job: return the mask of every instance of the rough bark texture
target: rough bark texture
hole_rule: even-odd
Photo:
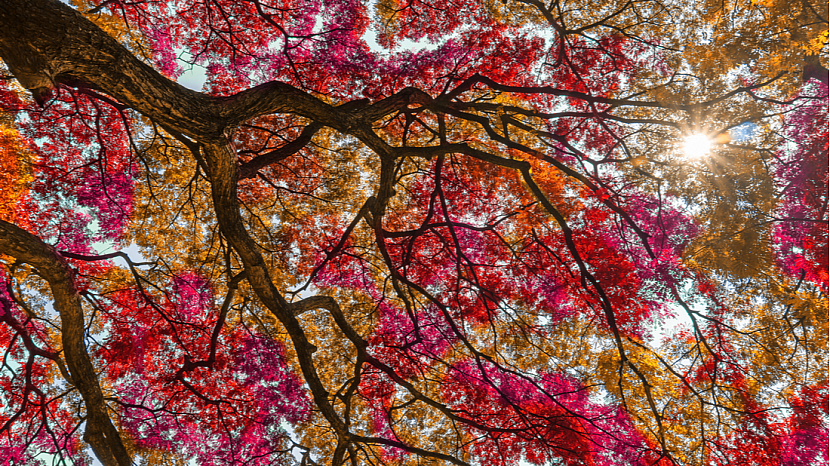
[[[318,407],[336,430],[344,447],[348,442],[348,429],[332,407],[311,359],[314,350],[286,301],[273,284],[260,252],[244,228],[236,196],[238,177],[237,157],[226,135],[239,122],[264,113],[289,112],[311,118],[321,124],[352,133],[382,154],[389,154],[390,148],[373,133],[364,115],[355,115],[353,105],[337,109],[286,84],[269,83],[227,98],[213,97],[189,90],[163,76],[137,59],[103,31],[70,8],[55,0],[12,0],[0,4],[0,55],[23,86],[41,100],[57,83],[86,86],[108,94],[171,130],[190,137],[202,146],[211,176],[214,205],[221,230],[243,260],[248,280],[260,299],[285,326],[293,341],[303,373]],[[108,416],[97,379],[83,343],[83,315],[78,297],[73,291],[70,270],[61,256],[34,236],[5,222],[0,229],[0,245],[11,255],[38,267],[53,287],[56,304],[63,318],[63,334],[69,366],[87,405],[89,420],[85,438],[105,465],[124,465],[132,463]],[[377,118],[410,99],[405,95],[392,101],[381,101],[381,106],[360,109]]]
[[[316,404],[338,435],[338,445],[333,460],[334,465],[340,463],[349,443],[354,441],[347,425],[334,408],[315,368],[312,356],[315,348],[308,340],[293,310],[274,285],[259,249],[245,228],[239,209],[236,192],[239,175],[237,156],[228,136],[237,124],[259,115],[277,112],[295,114],[313,120],[315,126],[329,126],[342,133],[355,136],[382,158],[381,180],[373,210],[374,218],[381,219],[386,203],[393,196],[391,159],[403,156],[428,157],[468,149],[458,144],[417,148],[393,148],[373,132],[371,123],[411,104],[440,105],[424,92],[410,88],[370,105],[364,101],[357,101],[334,107],[287,84],[272,82],[226,97],[214,97],[189,90],[171,81],[140,61],[108,35],[73,10],[56,0],[9,0],[0,5],[0,54],[19,81],[39,99],[48,93],[50,88],[58,84],[90,87],[112,96],[125,105],[149,117],[169,130],[193,139],[190,149],[202,151],[209,171],[214,207],[222,233],[243,260],[247,279],[260,300],[283,324],[291,337],[303,374]],[[118,456],[116,447],[100,444],[95,451],[102,458]],[[101,391],[90,390],[90,414]],[[420,452],[428,456],[445,457],[438,453]],[[348,334],[348,322],[338,322]],[[95,376],[89,364],[89,375]],[[242,175],[251,176],[248,169]],[[55,261],[63,260],[55,254]],[[353,341],[359,348],[361,341]]]
[[[49,283],[53,297],[55,309],[59,312],[61,319],[61,339],[67,365],[71,375],[72,382],[81,394],[87,410],[86,430],[84,437],[104,466],[124,466],[131,465],[132,461],[117,431],[110,420],[99,382],[84,342],[84,316],[79,295],[75,288],[71,268],[57,251],[32,234],[10,223],[0,220],[0,252],[34,266],[42,277]]]
[[[346,105],[337,109],[287,84],[276,82],[267,83],[228,97],[215,97],[190,90],[168,79],[138,59],[111,37],[76,11],[56,0],[7,0],[0,5],[0,55],[16,78],[35,95],[44,95],[58,83],[85,86],[104,92],[166,127],[197,140],[216,139],[241,122],[262,114],[278,112],[297,114],[347,133],[353,133],[374,149],[388,153],[389,147],[373,133],[367,123],[393,111],[412,100],[415,94],[409,90],[369,106]]]
[[[442,128],[438,145],[423,147],[392,147],[374,132],[372,123],[414,104],[476,124],[496,143],[549,163],[593,192],[601,191],[591,178],[509,137],[508,127],[534,131],[516,119],[503,118],[503,132],[497,131],[488,118],[466,111],[496,104],[452,101],[461,94],[481,84],[498,92],[547,94],[618,107],[663,108],[695,114],[777,79],[737,89],[710,101],[669,107],[659,102],[606,98],[550,87],[528,88],[500,84],[486,77],[473,75],[449,92],[434,99],[424,92],[410,87],[374,103],[362,99],[335,107],[286,83],[270,82],[227,97],[211,96],[188,89],[164,77],[75,10],[58,0],[0,0],[0,56],[11,72],[39,103],[44,103],[59,84],[94,89],[149,118],[186,144],[196,159],[203,162],[209,176],[213,206],[221,233],[242,261],[245,270],[237,276],[247,280],[263,305],[281,322],[292,341],[301,371],[315,404],[339,439],[331,464],[342,464],[347,448],[357,442],[394,446],[420,455],[465,464],[457,458],[383,439],[358,436],[350,431],[348,408],[342,409],[324,385],[314,361],[315,349],[297,316],[311,309],[326,309],[355,348],[357,356],[356,375],[364,361],[381,370],[418,400],[442,412],[449,419],[485,431],[489,428],[429,398],[391,368],[369,354],[366,341],[353,330],[334,299],[320,295],[289,304],[275,284],[262,253],[245,224],[237,195],[238,180],[255,177],[260,168],[290,156],[305,147],[323,126],[357,138],[380,158],[379,182],[374,196],[369,197],[353,223],[365,218],[374,230],[378,250],[389,266],[391,277],[426,297],[430,294],[395,271],[384,243],[383,219],[388,201],[395,195],[395,159],[402,157],[430,157],[457,153],[518,171],[537,200],[560,225],[585,287],[595,290],[620,353],[621,369],[629,367],[640,381],[657,425],[656,437],[663,453],[669,451],[662,432],[662,416],[652,398],[650,382],[628,357],[609,298],[581,258],[564,217],[531,176],[531,163],[486,153],[466,143],[448,141]],[[35,235],[0,220],[0,252],[33,265],[48,282],[61,317],[63,349],[72,380],[84,400],[86,411],[86,440],[104,465],[130,465],[131,459],[109,415],[93,364],[84,344],[84,315],[67,260]],[[293,114],[312,121],[294,141],[240,166],[231,136],[236,126],[252,118],[271,113]],[[603,201],[606,207],[620,216],[640,237],[652,260],[649,238],[622,208],[610,201]],[[675,128],[683,126],[675,121],[616,117],[608,113],[591,115],[629,123],[654,123]],[[827,70],[811,58],[804,72],[804,80],[815,78],[827,83]],[[553,114],[525,111],[528,117],[553,118]],[[568,145],[566,138],[545,132],[551,140]],[[469,345],[469,352],[481,360],[489,358]],[[227,312],[228,298],[222,312]]]

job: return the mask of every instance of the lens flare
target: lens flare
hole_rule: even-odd
[[[708,156],[711,150],[712,142],[710,138],[703,134],[698,133],[688,136],[684,139],[683,150],[685,157],[689,159],[699,159]]]

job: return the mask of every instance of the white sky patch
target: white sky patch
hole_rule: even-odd
[[[176,50],[177,59],[184,70],[182,74],[177,80],[178,83],[185,87],[196,91],[201,92],[207,79],[206,72],[206,68],[197,64],[191,64],[192,59],[192,55],[182,50]]]
[[[408,39],[403,39],[398,46],[390,50],[383,47],[377,41],[378,35],[377,31],[368,28],[362,38],[373,52],[382,54],[399,53],[407,51],[412,52],[418,52],[424,50],[435,50],[442,45],[445,41],[438,43],[431,42],[425,38],[415,41]]]

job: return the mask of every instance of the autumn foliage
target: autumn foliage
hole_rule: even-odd
[[[0,464],[143,464],[268,465],[279,464],[638,465],[818,465],[828,463],[828,152],[827,5],[822,2],[562,2],[465,0],[407,1],[254,0],[240,1],[5,0],[0,9],[0,287]],[[174,82],[188,83],[194,69],[205,73],[203,88],[193,91]],[[703,135],[710,148],[683,148],[691,135]]]

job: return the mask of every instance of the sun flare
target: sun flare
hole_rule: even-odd
[[[708,136],[700,133],[696,133],[686,137],[684,140],[683,149],[684,154],[687,159],[699,159],[708,156],[711,150],[712,142]]]

